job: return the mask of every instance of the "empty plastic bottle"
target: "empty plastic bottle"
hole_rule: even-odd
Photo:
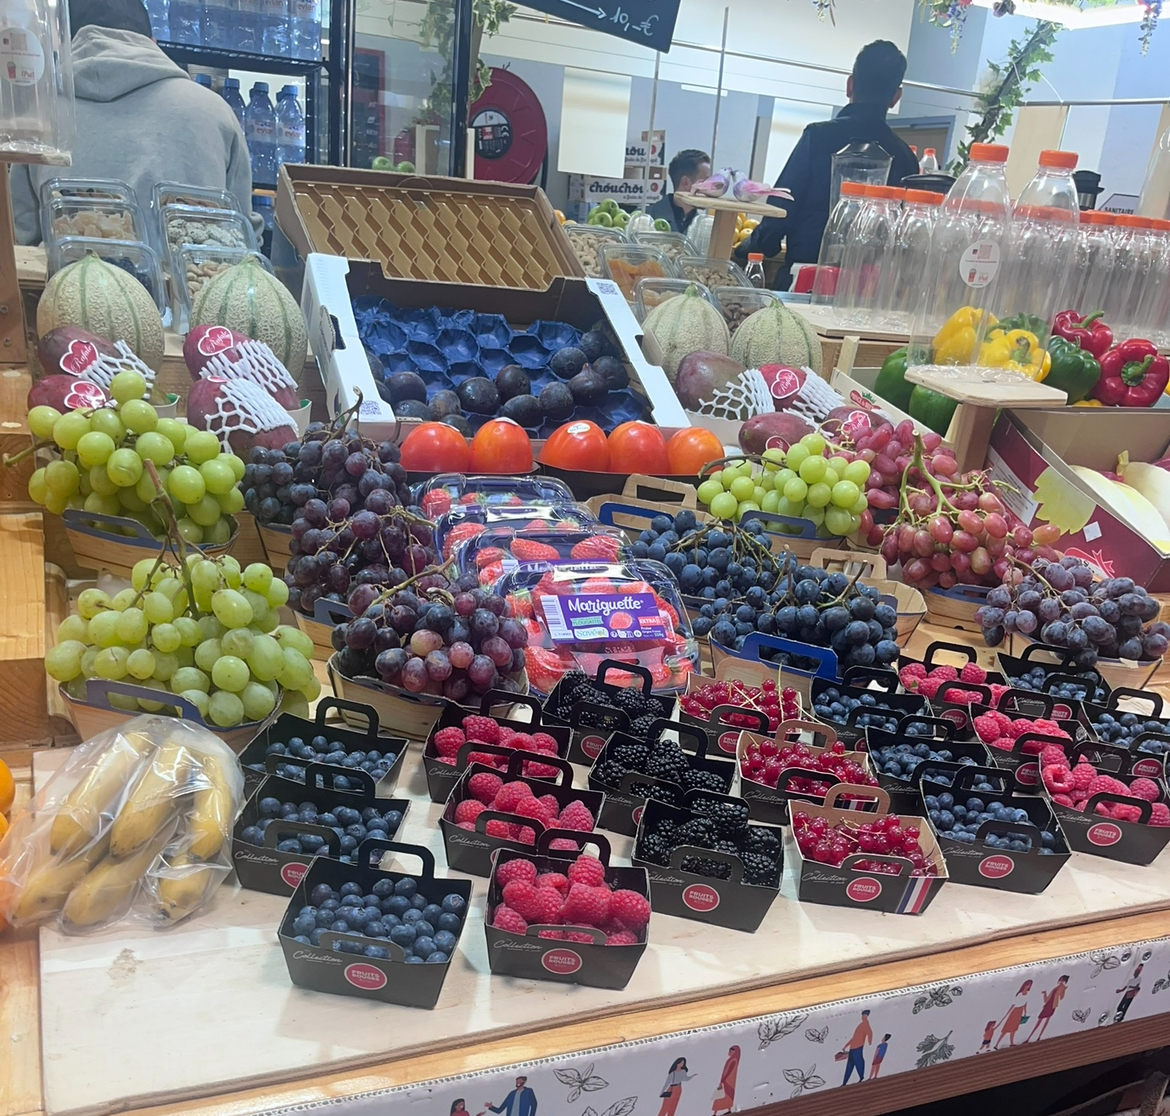
[[[169,41],[169,0],[147,0],[146,7],[150,19],[153,37],[159,41]]]
[[[253,182],[271,184],[275,181],[275,113],[268,95],[268,86],[266,82],[257,82],[252,88],[249,102],[244,114],[244,129],[251,160]]]
[[[874,312],[880,300],[880,279],[883,262],[892,251],[895,231],[901,216],[901,204],[906,191],[897,187],[869,185],[865,189],[866,209],[851,226],[845,246],[840,276],[834,301],[835,316],[841,325],[864,327],[874,322]]]
[[[320,0],[290,0],[290,45],[291,53],[294,58],[306,60],[318,60],[321,56],[321,11]]]
[[[1073,255],[1074,265],[1072,271],[1073,285],[1067,308],[1077,309],[1083,314],[1090,314],[1103,309],[1105,292],[1110,282],[1114,267],[1115,241],[1113,233],[1114,214],[1095,210],[1083,210],[1080,215],[1080,227]]]
[[[939,165],[937,157],[936,149],[928,147],[924,151],[923,156],[920,162],[920,173],[927,174],[939,173]]]
[[[168,27],[169,41],[185,45],[199,46],[204,44],[204,18],[206,14],[202,5],[196,0],[171,0],[168,19]]]
[[[822,238],[810,302],[819,305],[832,305],[836,291],[845,245],[850,228],[864,207],[865,184],[857,182],[843,182],[841,186],[841,196],[831,214]]]
[[[236,0],[204,0],[202,7],[202,27],[203,45],[210,48],[225,50],[235,47],[238,33],[237,22]]]
[[[244,128],[245,105],[240,90],[239,78],[229,78],[225,79],[221,95],[224,100],[231,108],[242,128]]]
[[[944,196],[940,193],[908,189],[890,248],[880,262],[881,271],[873,306],[875,326],[901,332],[908,332],[922,293],[922,281],[928,257],[935,219]]]
[[[304,117],[297,98],[297,86],[287,85],[282,88],[278,98],[275,115],[275,167],[285,164],[299,164],[305,162],[306,142]]]

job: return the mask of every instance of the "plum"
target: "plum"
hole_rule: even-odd
[[[806,435],[812,433],[814,428],[800,416],[787,412],[771,412],[749,418],[741,427],[738,438],[741,449],[746,453],[759,454],[770,448],[782,448],[786,450]]]

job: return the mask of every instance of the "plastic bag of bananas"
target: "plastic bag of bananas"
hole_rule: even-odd
[[[171,717],[145,715],[103,732],[79,746],[18,815],[0,845],[0,924],[26,925],[54,919],[64,932],[85,933],[130,916],[163,925],[175,924],[201,907],[230,870],[230,833],[244,802],[244,780],[235,755],[218,737],[200,726]]]

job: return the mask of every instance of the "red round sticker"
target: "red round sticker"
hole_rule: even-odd
[[[738,744],[738,732],[724,732],[718,739],[718,746],[724,752],[732,754],[736,753]]]
[[[592,759],[595,759],[600,753],[605,743],[604,738],[595,735],[591,735],[583,738],[580,743],[581,748],[584,753]]]
[[[367,963],[355,963],[346,967],[344,974],[347,981],[356,987],[365,990],[377,990],[387,985],[387,976],[379,969]]]
[[[1051,715],[1053,719],[1062,720],[1068,720],[1072,718],[1073,714],[1072,710],[1068,706],[1061,704],[1055,704]]]
[[[290,862],[281,867],[280,873],[282,880],[291,887],[295,887],[300,883],[308,869],[308,865],[300,862]]]
[[[881,894],[882,886],[880,881],[872,877],[860,877],[850,881],[846,888],[846,895],[855,902],[866,903],[874,900]]]
[[[1161,776],[1162,772],[1162,765],[1159,761],[1151,759],[1145,759],[1137,761],[1133,766],[1131,773],[1136,776],[1142,776],[1152,778],[1157,778]]]
[[[232,331],[224,327],[212,327],[200,339],[197,346],[199,352],[205,356],[213,356],[231,347],[233,343]]]
[[[570,974],[577,971],[582,966],[582,958],[578,953],[572,950],[563,948],[551,949],[543,954],[541,961],[543,967],[550,972],[557,974]]]
[[[709,912],[715,909],[721,901],[719,893],[713,888],[707,885],[695,884],[683,888],[682,899],[685,905],[691,909],[701,913]]]
[[[961,711],[957,709],[945,709],[939,714],[942,718],[948,720],[960,728],[965,728],[967,721],[966,715]]]
[[[1033,763],[1020,764],[1016,771],[1016,778],[1019,783],[1027,785],[1035,785],[1039,779],[1039,774],[1038,767]]]
[[[633,809],[632,814],[632,820],[635,825],[639,825],[644,809],[643,805]]]
[[[1087,832],[1087,837],[1090,843],[1099,846],[1110,846],[1118,842],[1122,836],[1121,828],[1115,824],[1107,822],[1101,822],[1090,826]]]
[[[1011,857],[999,854],[993,854],[983,859],[979,865],[979,873],[986,878],[993,879],[998,879],[1008,876],[1014,871],[1015,863]]]

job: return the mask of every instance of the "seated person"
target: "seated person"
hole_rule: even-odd
[[[669,164],[668,173],[674,191],[665,195],[647,209],[648,214],[656,219],[665,219],[673,231],[685,234],[700,210],[675,200],[675,194],[688,192],[698,183],[711,176],[711,157],[696,149],[687,149],[676,154]]]

